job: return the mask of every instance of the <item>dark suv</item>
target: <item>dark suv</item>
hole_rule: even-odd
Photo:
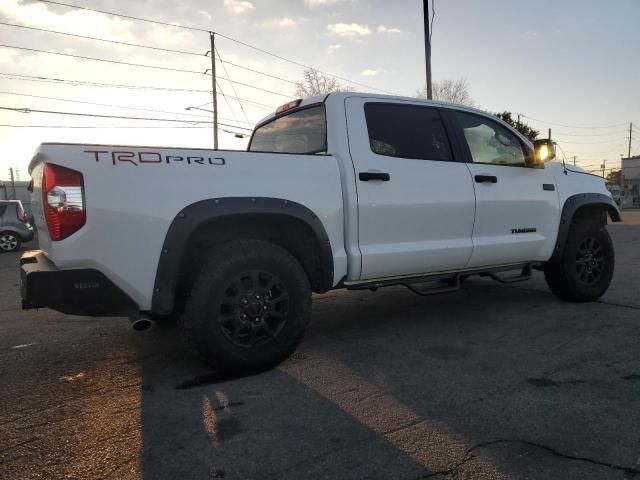
[[[19,200],[0,200],[0,252],[9,252],[16,251],[20,246],[22,242],[28,242],[34,238],[34,229],[27,221],[23,206]]]

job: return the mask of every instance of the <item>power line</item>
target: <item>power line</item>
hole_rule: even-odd
[[[195,31],[210,33],[210,30],[186,25],[178,25],[170,23],[122,14],[96,9],[85,7],[67,3],[50,0],[40,0],[41,2],[89,11],[95,12],[108,15],[155,24]],[[293,60],[244,42],[218,32],[214,32],[217,36],[252,49],[306,69],[313,68],[310,66]],[[355,85],[361,86],[372,90],[395,95],[396,93],[381,89],[365,84],[353,81],[347,78],[316,69],[319,73],[345,81]]]
[[[118,14],[106,11],[93,8],[86,7],[60,2],[49,0],[39,0],[43,3],[46,3],[68,7],[78,9],[95,12],[107,15],[118,16],[124,18],[150,23],[185,29],[192,30],[209,33],[209,30],[196,27],[175,24],[153,20],[146,19],[139,17],[131,16],[122,14]]]
[[[557,136],[568,136],[589,137],[610,136],[621,135],[627,132],[620,131],[605,133],[573,133],[559,132],[554,130],[553,133],[554,137]]]
[[[171,49],[164,48],[146,45],[112,40],[89,36],[82,35],[35,27],[2,22],[0,22],[1,25],[38,31],[61,35],[109,43],[112,44],[142,48],[158,51],[189,55],[201,57],[206,56],[205,54],[181,50]],[[232,66],[284,82],[295,85],[296,82],[284,78],[231,62],[227,61],[226,63]]]
[[[215,52],[212,52],[213,55],[215,53],[218,57],[227,77],[230,78],[230,75],[229,75],[224,62],[223,62],[221,57],[217,48],[215,48]],[[248,118],[246,113],[243,107],[241,102],[238,102],[239,105],[243,113],[246,120],[248,121]],[[237,97],[237,92],[233,83],[231,85],[234,93]],[[229,108],[231,109],[230,105]]]
[[[211,75],[205,72],[183,69],[153,65],[133,63],[101,58],[84,56],[59,52],[53,52],[39,49],[1,44],[0,47],[22,50],[35,52],[62,56],[82,59],[109,63],[146,68],[157,69],[182,73],[186,73],[202,75],[202,74]],[[292,95],[274,91],[248,84],[239,82],[234,82],[239,85],[273,94],[287,98],[292,98]],[[217,76],[218,80],[232,81],[228,78]]]
[[[175,125],[167,126],[88,126],[54,125],[27,125],[5,124],[0,124],[0,127],[15,128],[31,128],[54,129],[210,129],[210,126],[173,126]]]
[[[195,124],[200,123],[212,123],[211,121],[193,120],[171,119],[144,117],[135,117],[97,114],[93,114],[74,112],[55,111],[47,110],[39,110],[27,108],[6,107],[0,106],[0,110],[7,110],[22,113],[39,113],[63,115],[86,117],[107,118],[152,121],[157,121],[183,123]],[[219,124],[227,127],[250,131],[253,129],[221,123]]]
[[[149,86],[126,84],[120,84],[97,82],[84,81],[69,79],[24,75],[16,74],[0,73],[0,76],[16,79],[31,81],[35,81],[58,84],[64,84],[79,85],[92,87],[111,88],[120,88],[138,90],[169,91],[178,92],[201,93],[206,93],[211,94],[211,90],[201,89],[176,88],[172,87]],[[233,98],[263,109],[271,111],[277,107],[240,97],[233,97],[229,95],[229,98]]]
[[[147,111],[158,113],[165,113],[181,115],[200,118],[209,118],[209,116],[191,114],[179,112],[160,110],[138,107],[133,107],[110,104],[99,103],[77,100],[62,98],[27,94],[14,92],[0,91],[0,94],[20,96],[50,100],[57,101],[67,102],[97,106],[126,109],[134,110]]]
[[[535,121],[551,125],[564,127],[568,128],[589,129],[600,129],[613,128],[621,126],[625,126],[628,124],[623,123],[605,126],[579,126],[554,123],[546,120],[538,119],[522,114],[521,115],[525,118]]]
[[[262,75],[271,78],[295,85],[298,83],[284,78],[263,72],[247,67],[227,61],[225,61],[226,64],[248,71]],[[224,65],[224,64],[218,54],[219,61]],[[228,73],[225,67],[225,72],[229,77]]]
[[[75,58],[123,65],[155,69],[184,73],[197,74],[202,75],[204,72],[191,70],[168,67],[155,65],[141,64],[94,57],[90,57],[73,54],[36,49],[32,48],[0,44],[0,47],[49,54]]]
[[[216,82],[217,88],[225,101],[226,104],[229,109],[234,117],[236,124],[240,122],[237,117],[235,112],[231,106],[224,92],[220,86],[218,82]],[[248,120],[247,118],[247,122],[248,124]]]
[[[121,45],[154,50],[159,51],[181,54],[203,57],[204,55],[201,53],[157,47],[152,46],[106,39],[101,38],[70,33],[36,27],[9,23],[5,22],[0,22],[0,25],[3,25],[12,27],[32,30],[79,38]]]
[[[618,139],[609,140],[605,141],[589,142],[579,142],[571,140],[567,140],[559,139],[558,140],[565,144],[578,144],[585,145],[590,144],[592,145],[609,144],[621,141]]]
[[[91,102],[69,99],[54,97],[36,95],[19,93],[12,92],[0,91],[1,94],[20,96],[50,100],[98,106],[122,109],[145,111],[160,113],[166,113],[170,114],[183,115],[196,118],[211,118],[208,116],[180,112],[161,110],[138,107],[133,107],[111,104],[107,104]],[[222,120],[233,121],[233,119],[227,118],[221,118]]]

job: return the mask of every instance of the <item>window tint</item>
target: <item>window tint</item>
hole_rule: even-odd
[[[306,154],[319,153],[326,150],[326,129],[325,110],[323,104],[291,113],[277,118],[262,126],[257,128],[254,133],[248,150],[255,152],[270,152]]]
[[[376,154],[405,158],[437,160],[451,160],[451,154],[447,136],[438,111],[434,108],[411,105],[375,103],[366,103],[365,108],[365,113],[371,150]]]
[[[518,137],[507,129],[495,122],[480,116],[456,111],[455,114],[462,128],[474,163],[482,163],[517,166],[525,166],[525,153]]]
[[[0,205],[0,216],[1,218],[4,214],[6,210],[6,205]]]

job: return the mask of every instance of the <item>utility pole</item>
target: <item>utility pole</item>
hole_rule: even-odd
[[[569,158],[573,158],[573,163],[575,167],[576,165],[577,155],[576,157],[575,155],[572,157]]]
[[[212,81],[213,109],[213,131],[214,149],[217,150],[218,148],[218,123],[217,92],[216,69],[216,65],[215,58],[216,60],[215,39],[215,32],[210,31],[210,45]]]
[[[630,122],[629,130],[629,134],[628,153],[628,157],[626,158],[630,158],[631,156],[632,135],[632,130],[633,126],[632,122]]]
[[[551,128],[549,128],[548,131],[548,139],[551,140]]]
[[[12,190],[12,194],[13,194],[11,199],[16,199],[15,179],[14,174],[14,170],[11,166],[9,169],[10,174],[10,178]]]
[[[431,64],[431,46],[430,25],[429,4],[428,0],[423,0],[424,29],[425,41],[425,49],[426,71],[426,76],[427,98],[432,100],[432,87]]]
[[[601,166],[602,170],[602,177],[605,178],[606,159],[603,159]]]

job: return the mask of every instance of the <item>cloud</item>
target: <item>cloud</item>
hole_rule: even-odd
[[[384,24],[383,26],[382,24],[378,26],[377,31],[379,33],[393,35],[397,35],[401,33],[401,30],[397,28],[387,28]]]
[[[224,0],[224,5],[228,12],[235,14],[243,14],[248,12],[254,10],[254,5],[247,0]]]
[[[378,74],[378,70],[372,69],[366,69],[361,72],[361,75],[366,76],[375,76]]]
[[[348,1],[353,2],[358,0],[304,0],[304,3],[310,7],[315,7],[338,3],[344,3]]]
[[[279,19],[275,19],[275,22],[277,26],[285,28],[289,28],[294,26],[296,25],[296,21],[288,17],[284,17]]]
[[[212,18],[212,16],[207,12],[202,10],[198,12],[209,20],[213,19]]]
[[[341,36],[348,37],[366,36],[371,34],[370,28],[364,25],[354,23],[350,24],[340,23],[336,23],[334,24],[329,24],[327,27],[330,32]]]
[[[329,53],[331,53],[343,47],[342,46],[341,44],[331,44],[333,45],[329,45],[328,49]]]

